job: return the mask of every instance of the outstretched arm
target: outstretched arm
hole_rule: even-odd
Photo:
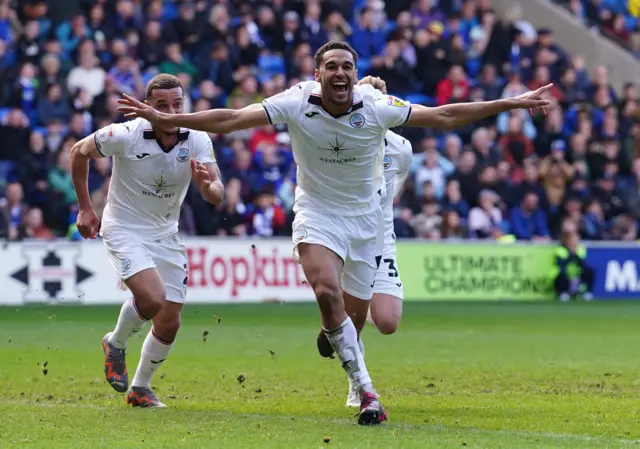
[[[239,110],[227,109],[216,109],[187,114],[168,114],[160,112],[148,105],[124,94],[124,98],[119,100],[120,105],[118,111],[124,113],[127,118],[141,117],[154,124],[164,127],[181,127],[218,134],[226,134],[234,131],[268,125],[269,121],[264,106],[256,103]]]
[[[406,123],[407,126],[446,129],[454,129],[508,111],[518,109],[529,109],[532,113],[536,110],[541,110],[546,113],[545,107],[550,104],[550,100],[543,98],[544,94],[554,85],[550,84],[538,89],[513,98],[484,102],[463,103],[446,105],[433,108],[426,107],[419,105],[412,105],[411,115]]]

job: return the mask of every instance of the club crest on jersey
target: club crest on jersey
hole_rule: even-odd
[[[294,245],[298,244],[298,243],[307,238],[308,234],[306,230],[302,230],[295,238],[294,236],[293,243]]]
[[[129,271],[131,267],[131,261],[127,258],[120,260],[121,264],[121,273],[123,274],[127,274]]]
[[[384,156],[383,161],[383,165],[385,170],[389,169],[391,166],[392,162],[390,156]]]
[[[354,128],[359,128],[363,127],[365,123],[365,119],[363,115],[359,113],[356,113],[350,116],[350,125]]]
[[[405,102],[394,96],[388,96],[388,105],[392,106],[401,107],[405,106],[406,104]]]
[[[186,162],[189,158],[189,151],[188,149],[183,147],[178,150],[176,159],[180,162]]]

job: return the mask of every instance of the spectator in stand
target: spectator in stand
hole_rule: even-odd
[[[557,213],[561,208],[567,188],[567,183],[574,177],[574,168],[565,159],[565,153],[566,147],[564,141],[558,140],[552,143],[551,148],[551,154],[545,158],[540,162],[539,173],[545,190],[549,212],[553,214]]]
[[[4,198],[0,198],[0,235],[9,240],[19,240],[21,230],[25,223],[25,217],[29,207],[23,201],[23,190],[21,184],[14,182],[7,186]]]
[[[78,91],[86,92],[92,100],[104,92],[106,75],[103,69],[98,66],[98,62],[93,50],[84,50],[78,57],[79,61],[79,65],[70,71],[67,80],[67,88],[70,93],[74,94]]]
[[[469,214],[468,225],[470,235],[481,239],[485,239],[491,237],[493,229],[501,224],[503,220],[502,213],[496,205],[500,199],[496,193],[490,190],[485,189],[480,192],[478,199],[478,206],[472,208]]]
[[[45,225],[43,219],[43,213],[41,209],[37,208],[32,208],[26,213],[20,236],[23,239],[36,239],[47,240],[53,238],[53,233]]]
[[[518,240],[548,241],[550,236],[547,223],[547,214],[539,207],[539,199],[536,193],[528,191],[525,195],[520,205],[513,209],[511,213],[510,221],[513,233]]]
[[[459,218],[466,220],[469,213],[469,205],[462,197],[459,180],[454,179],[448,180],[442,204],[442,209],[445,210],[457,212]]]
[[[523,123],[519,113],[514,113],[509,118],[507,133],[500,138],[500,146],[503,151],[505,160],[509,163],[512,169],[511,181],[514,183],[520,183],[524,178],[524,160],[534,153],[534,148],[532,142],[523,134]]]
[[[66,122],[69,120],[71,112],[70,110],[68,98],[64,97],[63,94],[62,87],[58,84],[50,84],[46,89],[46,96],[40,99],[38,105],[38,113],[39,123],[43,124],[47,124],[53,121]]]
[[[436,95],[437,95],[437,105],[441,105],[453,103],[467,102],[469,95],[469,84],[463,69],[460,65],[454,65],[449,69],[449,73],[447,77],[438,83]]]
[[[592,199],[586,204],[582,229],[584,238],[591,240],[602,240],[606,238],[608,233],[603,211],[600,203],[597,199]]]
[[[281,235],[286,224],[286,219],[285,214],[281,207],[276,204],[274,194],[271,187],[266,187],[257,194],[253,208],[249,215],[250,235],[261,237],[271,237],[277,235]]]
[[[454,210],[445,210],[443,214],[441,237],[444,240],[463,240],[469,238],[469,233],[467,228],[462,221],[458,213]]]
[[[497,164],[502,158],[501,152],[496,144],[492,141],[490,133],[487,128],[481,127],[474,130],[471,136],[471,145],[476,154],[478,160],[485,164],[492,165]]]
[[[358,24],[354,29],[349,39],[349,41],[358,54],[360,58],[368,59],[374,56],[381,54],[385,44],[385,35],[384,31],[377,28],[373,16],[373,10],[368,7],[364,7],[360,12]]]
[[[439,212],[440,212],[438,203],[433,199],[424,199],[422,204],[420,213],[412,218],[410,224],[415,229],[417,237],[433,239],[435,232],[439,237],[439,228],[442,222],[442,217]]]

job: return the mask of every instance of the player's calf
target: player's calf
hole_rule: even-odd
[[[141,358],[132,382],[132,391],[139,393],[150,389],[150,384],[153,377],[169,356],[173,346],[180,327],[180,316],[183,304],[166,301],[163,307],[153,320],[153,326],[144,341],[141,352]]]

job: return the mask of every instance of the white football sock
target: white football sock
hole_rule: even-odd
[[[361,335],[360,338],[358,340],[358,346],[362,355],[363,360],[364,360],[365,354],[365,349],[363,343]],[[354,386],[353,385],[350,378],[349,377],[348,373],[347,375],[348,379],[349,379],[349,383],[350,389]]]
[[[326,335],[342,364],[343,368],[346,372],[351,384],[358,388],[359,392],[370,392],[375,394],[373,387],[372,382],[365,365],[363,356],[359,346],[357,331],[351,319],[348,317],[338,328],[331,330],[324,330]]]
[[[128,340],[134,334],[140,331],[144,324],[147,320],[141,316],[135,304],[135,299],[125,301],[121,308],[120,314],[115,328],[109,339],[109,343],[117,348],[126,348]]]
[[[141,358],[135,373],[132,383],[132,387],[142,387],[149,388],[152,377],[163,363],[167,359],[175,342],[167,343],[162,341],[155,335],[153,327],[149,332],[142,346],[141,354]]]

